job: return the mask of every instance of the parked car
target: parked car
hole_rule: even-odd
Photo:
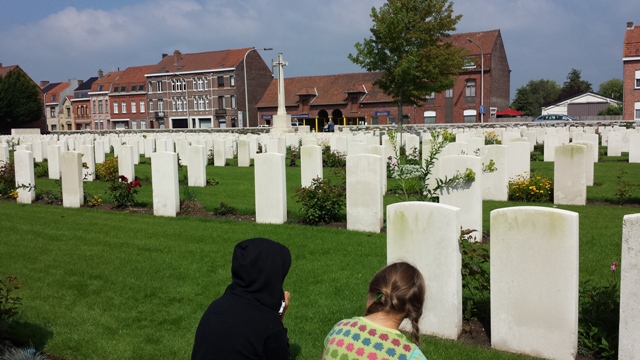
[[[262,124],[257,127],[259,128],[269,128],[270,126],[266,124]]]
[[[576,121],[578,120],[567,115],[557,114],[544,114],[546,115],[541,115],[537,117],[532,121],[535,122],[539,122],[558,121]]]

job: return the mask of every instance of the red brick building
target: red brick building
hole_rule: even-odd
[[[634,26],[633,22],[628,22],[623,45],[623,119],[628,120],[640,120],[640,26]]]
[[[510,69],[499,29],[490,31],[454,34],[449,39],[452,43],[468,51],[466,66],[459,75],[453,88],[444,92],[428,96],[420,107],[403,106],[404,122],[413,124],[436,123],[455,123],[489,121],[491,116],[491,110],[497,111],[509,108],[510,84]],[[285,106],[293,121],[303,122],[319,129],[331,118],[338,124],[352,125],[363,124],[371,125],[395,123],[398,115],[396,103],[388,96],[372,84],[381,74],[378,72],[285,78]],[[277,111],[277,80],[274,80],[257,106],[261,124],[270,124],[271,118]],[[481,96],[483,94],[486,113],[483,120],[480,114]],[[480,89],[482,82],[481,74],[484,75],[484,94]]]
[[[90,98],[90,110],[92,123],[91,130],[104,130],[115,129],[115,126],[112,126],[110,110],[109,97],[113,87],[113,83],[121,76],[122,71],[109,72],[104,76],[102,70],[98,70],[98,79],[92,84],[90,93],[88,93]]]
[[[141,66],[129,67],[121,72],[120,76],[113,81],[109,95],[111,129],[142,129],[153,128],[153,123],[148,119],[147,100],[147,81],[145,75],[155,69],[157,65]]]
[[[176,50],[173,55],[164,54],[162,59],[146,76],[148,84],[148,118],[152,128],[222,128],[258,126],[258,119],[255,112],[256,105],[273,79],[270,67],[266,64],[256,49],[252,48],[236,49],[186,54]]]
[[[76,88],[73,93],[73,97],[71,101],[73,109],[75,130],[90,130],[92,127],[91,106],[89,94],[92,84],[99,78],[95,77],[92,77],[85,81]]]

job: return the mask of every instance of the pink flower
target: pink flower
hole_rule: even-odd
[[[615,262],[611,265],[611,271],[614,272],[616,271],[618,266],[618,262],[617,261]]]
[[[356,355],[357,355],[361,357],[363,356],[365,352],[364,348],[361,347],[356,350]]]
[[[370,336],[374,337],[376,334],[377,333],[375,329],[370,329],[368,333]]]
[[[403,346],[403,350],[406,352],[411,352],[411,346],[407,344],[406,344],[404,345]]]
[[[389,337],[387,334],[382,333],[379,337],[381,340],[386,341],[390,338]]]
[[[329,344],[329,345],[333,345],[335,342],[336,338],[334,337],[330,339]]]
[[[365,332],[367,328],[366,325],[362,325],[359,327],[357,328],[361,331],[359,332]]]
[[[336,346],[341,348],[344,344],[344,340],[342,339],[341,339],[336,342]]]
[[[367,355],[367,359],[372,360],[377,360],[378,358],[376,354],[372,352],[371,352]]]
[[[399,344],[401,344],[399,339],[393,339],[392,342],[393,345],[397,347],[401,345]]]
[[[349,343],[345,348],[348,352],[353,352],[354,348],[355,348],[353,343]]]
[[[355,321],[351,323],[350,326],[350,327],[355,328],[358,324],[359,323]]]

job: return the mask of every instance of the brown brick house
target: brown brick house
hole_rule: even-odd
[[[89,94],[92,84],[99,78],[95,77],[91,77],[78,86],[74,91],[71,101],[73,109],[75,130],[90,130],[92,127],[91,106]]]
[[[465,69],[459,74],[453,89],[427,97],[424,104],[418,107],[408,106],[403,107],[404,122],[413,124],[434,123],[445,123],[480,122],[480,99],[481,91],[477,90],[481,83],[481,59],[478,47],[466,39],[471,39],[484,49],[484,104],[487,110],[484,120],[489,121],[489,109],[505,109],[509,107],[510,85],[510,70],[499,29],[490,31],[455,34],[448,39],[457,46],[467,49],[469,53]],[[337,124],[354,125],[361,124],[374,125],[395,123],[397,118],[397,107],[390,97],[372,84],[380,75],[379,72],[285,78],[285,106],[293,121],[303,122],[319,130],[331,117]],[[277,111],[277,81],[274,79],[257,106],[261,124],[270,124],[271,118]]]
[[[640,26],[634,26],[633,22],[628,21],[623,46],[623,119],[628,120],[640,120]]]
[[[92,85],[89,93],[90,103],[90,110],[92,123],[91,128],[93,130],[104,130],[115,129],[115,125],[111,125],[111,119],[109,97],[113,87],[113,83],[120,77],[123,71],[118,71],[110,72],[104,75],[101,69],[98,72],[98,78]]]
[[[255,111],[256,105],[273,78],[271,71],[255,48],[236,49],[185,54],[177,50],[171,55],[163,54],[162,60],[146,75],[148,86],[148,118],[150,123],[155,122],[157,128],[216,128],[258,126],[258,121]],[[247,78],[245,79],[245,61]]]
[[[142,129],[153,128],[154,124],[148,120],[147,99],[147,81],[145,75],[155,69],[155,65],[129,67],[122,71],[119,77],[113,81],[109,95],[111,125],[110,129]]]

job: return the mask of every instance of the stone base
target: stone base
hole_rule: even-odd
[[[291,115],[285,114],[277,114],[273,116],[273,128],[271,128],[270,133],[273,134],[294,133],[295,131],[291,125]]]

